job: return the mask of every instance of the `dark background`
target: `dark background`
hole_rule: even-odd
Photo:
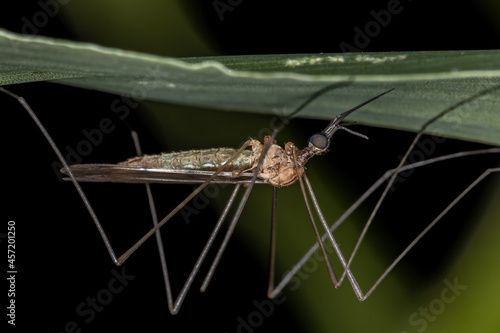
[[[253,300],[264,300],[267,280],[266,264],[258,261],[237,238],[233,240],[207,294],[199,294],[193,289],[176,317],[168,313],[154,246],[151,241],[124,266],[127,272],[137,277],[88,325],[75,312],[76,306],[108,284],[114,268],[84,207],[70,184],[60,184],[50,166],[56,158],[33,123],[15,101],[3,96],[1,100],[3,115],[4,169],[5,217],[16,221],[17,231],[18,297],[17,328],[33,328],[43,332],[61,332],[68,321],[75,320],[83,331],[120,330],[190,331],[204,329],[215,332],[235,332],[238,327],[237,317],[244,317],[256,310]],[[181,49],[171,50],[161,45],[170,43],[170,36],[149,39],[142,26],[129,26],[148,47],[138,47],[137,35],[116,42],[103,31],[99,35],[78,31],[68,18],[55,15],[37,34],[84,41],[169,56],[184,56],[340,52],[340,42],[353,43],[354,29],[371,20],[370,11],[386,8],[388,1],[341,2],[327,5],[324,1],[295,2],[242,1],[220,21],[211,1],[191,1],[184,4],[184,9],[194,20],[197,31],[214,53],[208,54],[185,54]],[[498,31],[484,9],[475,1],[404,1],[402,13],[392,17],[391,23],[362,50],[366,52],[391,51],[497,49],[500,41]],[[160,145],[137,113],[132,114],[125,125],[107,110],[115,96],[47,83],[37,83],[8,87],[16,93],[25,97],[36,111],[60,147],[80,142],[82,128],[92,128],[103,117],[110,117],[119,127],[85,162],[117,162],[135,154],[126,125],[139,131],[145,152],[177,149],[178,144]],[[434,216],[442,209],[442,205],[431,206],[432,202],[448,202],[487,167],[494,166],[498,159],[478,158],[469,163],[451,163],[433,168],[429,174],[420,173],[413,183],[430,182],[433,190],[410,187],[387,204],[394,210],[384,212],[384,243],[398,251]],[[359,126],[355,128],[372,139],[366,145],[344,135],[345,141],[356,141],[356,147],[338,145],[333,155],[324,157],[324,164],[334,165],[338,173],[349,179],[353,198],[385,170],[394,166],[414,134]],[[478,195],[472,195],[450,214],[447,225],[437,227],[422,246],[417,247],[405,261],[412,276],[407,288],[416,290],[440,271],[470,228],[475,205],[480,204]],[[149,219],[142,189],[130,190],[128,186],[88,184],[84,187],[102,221],[119,221],[105,227],[120,254],[148,228],[137,231],[132,225],[120,225],[121,221]],[[172,225],[167,242],[174,273],[174,295],[180,287],[211,226],[198,222],[195,229]],[[306,325],[286,306],[281,306],[255,330],[261,332],[278,330],[309,331],[315,327]],[[36,2],[16,3],[0,12],[0,27],[16,32],[23,32],[23,17],[29,18],[42,8]],[[406,212],[403,203],[419,200],[424,196],[429,204],[420,212],[413,212],[404,226],[400,220],[390,221],[390,215]],[[303,119],[295,128],[297,139],[303,141],[311,133],[324,126],[324,122]],[[440,149],[439,154],[483,147],[477,144],[448,140]],[[173,191],[177,198],[190,189],[180,188],[175,190],[158,190],[161,203],[169,203]],[[88,17],[88,25],[108,25],[111,31],[116,21],[102,22],[98,14]],[[256,116],[239,114],[244,125]],[[213,220],[218,215],[207,211],[204,220]],[[121,12],[110,6],[107,10],[119,18]],[[202,138],[200,145],[210,145],[210,138]],[[236,146],[240,141],[231,140],[227,146]],[[171,13],[158,11],[168,20]],[[249,135],[242,129],[242,141]],[[340,312],[332,311],[332,316],[338,316]],[[103,10],[97,4],[94,11]],[[167,206],[158,209],[169,211]]]

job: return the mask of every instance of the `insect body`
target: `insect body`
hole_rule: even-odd
[[[222,167],[226,172],[230,171],[235,178],[246,172],[252,171],[257,168],[265,145],[269,143],[271,137],[267,135],[262,144],[259,140],[250,139],[244,144],[242,148],[251,147],[251,150],[244,150],[239,153],[237,149],[225,148],[218,148],[202,150],[194,150],[181,152],[167,153],[156,155],[148,155],[131,158],[118,164],[125,166],[137,166],[147,168],[152,168],[186,170],[193,170],[216,171]],[[303,166],[294,167],[293,160],[292,144],[288,143],[284,149],[275,143],[271,143],[263,161],[257,176],[263,181],[277,187],[281,187],[291,185],[298,179],[297,174],[302,174],[304,169]]]
[[[102,175],[104,169],[113,170],[126,170],[119,167],[130,168],[131,173],[135,167],[140,172],[154,169],[160,171],[170,170],[178,174],[184,169],[189,176],[189,171],[216,171],[215,176],[223,172],[232,172],[232,177],[236,178],[246,173],[258,169],[256,176],[265,183],[278,187],[293,185],[304,173],[307,161],[314,156],[326,153],[330,144],[330,139],[337,130],[344,130],[364,138],[367,137],[341,126],[341,122],[351,113],[374,100],[392,91],[391,89],[347,111],[336,116],[322,132],[311,136],[306,148],[298,150],[292,142],[286,143],[283,149],[271,136],[266,136],[263,143],[254,139],[247,140],[239,150],[230,148],[217,148],[201,150],[195,150],[134,157],[120,163],[116,167],[111,165],[76,165],[71,167],[78,180],[85,181],[94,181]],[[126,182],[131,182],[137,178],[130,176],[129,181],[122,179]],[[67,169],[63,168],[61,172],[68,175]],[[93,169],[99,169],[99,172],[92,172]],[[101,181],[113,181],[107,179]],[[247,150],[250,146],[251,150]]]

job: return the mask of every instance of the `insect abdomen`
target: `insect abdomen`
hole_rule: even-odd
[[[216,170],[232,157],[238,150],[231,148],[211,148],[213,149],[195,150],[167,153],[163,153],[159,155],[145,155],[141,157],[134,157],[120,163],[122,165],[133,165],[151,168],[181,169],[192,170]],[[255,159],[258,159],[252,151],[243,150],[223,171],[245,170],[250,169],[253,165]]]

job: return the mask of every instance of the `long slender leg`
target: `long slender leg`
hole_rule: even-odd
[[[204,183],[198,187],[175,208],[123,254],[118,259],[99,220],[74,175],[54,142],[34,113],[28,104],[23,98],[12,93],[0,87],[1,91],[18,100],[21,105],[26,109],[48,141],[51,147],[55,152],[78,192],[91,216],[104,242],[110,256],[116,265],[120,265],[124,263],[132,253],[133,253],[162,226],[168,221],[181,209],[210,183],[218,174],[224,170],[224,166],[222,166]],[[269,142],[265,147],[253,177],[244,194],[229,227],[228,231],[211,266],[208,274],[201,288],[202,292],[206,288],[211,278],[227,244],[246,203],[253,187],[265,155],[279,130],[279,128],[275,128]],[[344,82],[331,84],[317,92],[297,109],[295,113],[302,109],[316,98],[330,90],[350,84],[352,82]],[[249,139],[226,164],[227,165],[243,151],[247,147],[251,144]],[[290,117],[286,117],[280,128],[285,125]],[[152,200],[150,197],[150,204],[153,208]]]
[[[146,185],[149,203],[154,225],[152,229],[148,232],[118,259],[99,220],[79,184],[55,143],[24,98],[16,95],[5,89],[0,87],[1,91],[18,100],[21,105],[26,109],[44,135],[60,161],[67,172],[91,216],[98,230],[113,261],[116,265],[120,265],[124,263],[133,252],[134,252],[155,232],[159,248],[160,257],[165,283],[170,312],[173,314],[177,313],[194,278],[207,254],[209,249],[215,238],[230,207],[234,201],[239,185],[235,189],[221,217],[217,223],[206,245],[178,297],[174,303],[172,295],[169,279],[168,271],[160,234],[157,231],[187,203],[209,184],[218,174],[224,170],[224,165],[220,168],[204,183],[196,189],[164,218],[159,223],[156,215],[156,211],[150,189],[149,185]],[[262,155],[253,177],[242,198],[224,239],[204,281],[201,290],[205,290],[226,247],[253,187],[265,155],[279,130],[277,127],[273,132],[268,143],[264,148]],[[228,163],[238,155],[251,144],[249,139],[237,152],[227,163]],[[314,95],[322,94],[339,85],[334,84]],[[136,139],[135,141],[138,154],[140,156],[140,148]],[[302,108],[313,100],[309,99],[309,100],[300,107]]]
[[[349,268],[344,269],[347,275],[359,300],[362,301],[369,297],[382,281],[402,258],[409,252],[432,227],[443,217],[471,190],[485,178],[492,173],[496,172],[500,172],[500,168],[490,168],[484,172],[473,182],[468,186],[433,220],[401,253],[389,266],[375,282],[365,295],[354,278]],[[309,194],[314,197],[313,202],[323,224],[327,229],[327,233],[330,237],[331,233],[327,224],[326,220],[321,212],[320,208],[310,186],[309,180],[305,178],[308,185]],[[342,263],[346,262],[344,257],[343,257],[341,252],[337,252]]]
[[[308,178],[306,174],[303,174],[304,180],[307,187],[307,192],[306,190],[300,177],[301,189],[308,213],[318,240],[315,244],[315,251],[319,247],[322,251],[330,278],[334,287],[338,288],[341,283],[337,281],[328,255],[323,244],[327,235],[343,267],[347,271],[347,275],[356,294],[360,298],[363,294],[359,285],[351,271],[347,266],[347,262],[340,248],[328,226],[320,208],[313,190]],[[304,261],[300,263],[300,266],[296,265],[292,271],[286,275],[276,288],[272,285],[267,295],[271,298],[276,297],[282,290],[289,280],[308,259],[308,256]],[[313,214],[309,204],[309,200],[308,193],[314,205],[316,211],[326,232],[326,233],[322,238],[319,234]],[[294,269],[298,267],[297,271]]]
[[[320,236],[309,202],[308,192],[317,213],[332,245],[347,274],[353,288],[358,298],[363,296],[361,289],[354,276],[348,267],[346,261],[338,244],[335,240],[323,215],[318,203],[312,187],[306,174],[304,172],[303,176],[298,178],[301,189],[308,214],[314,230],[317,240],[318,240],[316,244],[320,247],[332,284],[336,288],[340,287],[340,283],[337,279],[332,266],[327,252],[323,243],[325,239]],[[275,250],[274,246],[275,242],[275,232],[274,228],[275,220],[274,208],[276,204],[273,196],[273,212],[272,219],[271,242],[270,279],[268,289],[268,296],[271,298],[275,297],[282,289],[284,284],[280,283],[277,288],[274,288],[274,254]],[[295,167],[298,173],[298,164],[294,148],[293,153]],[[307,192],[306,190],[304,184],[304,180],[307,186]]]
[[[163,244],[160,231],[158,229],[155,233],[160,259],[167,298],[170,313],[174,315],[177,314],[191,286],[194,279],[200,268],[224,221],[233,203],[240,188],[241,184],[237,184],[234,189],[205,246],[195,264],[183,287],[175,300],[173,298]],[[158,225],[158,220],[150,184],[145,184],[151,213],[154,227]],[[132,135],[136,150],[138,156],[142,156],[142,153],[136,131],[132,131]]]
[[[445,115],[466,104],[478,98],[491,93],[499,89],[500,85],[496,85],[481,91],[447,108],[423,124],[401,160],[399,164],[396,168],[396,170],[391,177],[370,215],[366,224],[362,231],[347,263],[347,267],[349,267],[353,260],[374,218],[394,183],[397,176],[398,170],[402,168],[427,127]],[[347,271],[346,270],[339,281],[342,281]]]
[[[294,115],[304,108],[321,95],[331,90],[345,86],[346,86],[352,83],[350,80],[345,82],[333,83],[323,88],[315,93],[303,103],[291,114],[283,120],[282,124],[278,127],[274,128],[273,132],[263,150],[258,164],[254,171],[254,174],[243,196],[230,224],[225,237],[211,266],[203,283],[200,289],[202,292],[205,291],[210,281],[227,245],[244,208],[255,183],[257,177],[267,152],[274,141],[278,132],[283,128]],[[334,273],[332,269],[330,273]]]
[[[240,188],[241,184],[237,184],[224,208],[223,212],[220,217],[199,257],[194,266],[193,269],[173,305],[171,299],[169,299],[169,309],[172,314],[177,314],[189,290],[191,285],[203,262],[207,255],[209,250],[213,243],[231,207],[235,200],[237,194]],[[164,281],[167,283],[168,279]],[[170,288],[170,284],[168,287]]]
[[[391,265],[388,269],[375,284],[366,295],[364,295],[349,268],[362,241],[377,212],[400,171],[402,170],[411,152],[427,127],[438,119],[442,117],[446,114],[473,100],[491,93],[499,89],[499,84],[484,90],[457,103],[446,109],[425,123],[423,125],[408,149],[400,163],[394,171],[389,175],[390,179],[384,191],[372,212],[346,264],[344,257],[333,237],[332,232],[345,218],[347,214],[344,214],[341,221],[333,225],[331,229],[328,226],[315,199],[314,193],[309,183],[308,190],[315,205],[316,210],[326,231],[322,238],[318,237],[318,242],[313,246],[315,251],[320,246],[326,261],[328,260],[323,244],[325,237],[329,238],[340,260],[344,267],[344,271],[340,279],[339,283],[332,279],[333,286],[337,287],[341,284],[345,276],[347,275],[358,299],[363,300],[375,289],[389,271],[392,270],[393,265]],[[277,295],[286,284],[307,260],[314,251],[309,250],[306,254],[282,280],[271,294]],[[310,218],[314,227],[315,225],[311,210],[308,205],[308,201],[300,176],[299,179]],[[410,245],[413,246],[427,231],[426,231],[416,240]],[[431,222],[431,227],[438,221]],[[332,278],[332,272],[329,270],[330,277]],[[395,264],[401,259],[399,258],[393,264]],[[307,183],[309,181],[304,177]],[[406,252],[402,254],[404,256]]]
[[[276,218],[277,196],[277,188],[273,187],[272,209],[271,218],[270,244],[269,255],[269,274],[268,287],[267,294],[269,298],[273,298],[276,296],[274,293],[275,265],[276,233]]]
[[[154,205],[149,186],[147,186],[148,198],[154,223],[154,227],[118,259],[100,222],[93,209],[67,163],[51,137],[24,98],[16,95],[5,89],[0,86],[0,91],[18,100],[20,103],[30,115],[45,137],[67,172],[91,216],[98,230],[113,261],[116,265],[120,265],[146,240],[155,232],[159,246],[160,256],[166,287],[167,296],[169,304],[169,309],[172,314],[177,313],[193,280],[209,250],[230,208],[233,203],[240,185],[236,185],[235,189],[227,203],[225,208],[194,267],[178,297],[174,303],[172,295],[168,276],[168,272],[161,239],[156,231],[164,224],[188,202],[213,180],[219,173],[223,171],[224,165],[220,168],[204,183],[197,188],[170,213],[162,220],[158,222]],[[244,149],[251,144],[249,139],[227,163],[240,154]],[[136,142],[136,147],[140,154],[140,149]]]
[[[121,256],[117,258],[115,253],[99,220],[75,177],[71,171],[71,169],[65,160],[54,142],[44,127],[26,101],[21,97],[16,95],[5,89],[0,87],[0,90],[17,99],[28,112],[44,135],[66,170],[92,218],[99,232],[114,263],[119,266],[125,262],[128,258],[133,253],[162,226],[168,221],[181,209],[208,185],[218,174],[224,170],[224,165],[219,168],[207,181],[200,185],[155,226]],[[243,145],[227,163],[229,163],[241,153],[245,149],[250,145],[250,140]]]
[[[112,248],[105,232],[88,200],[79,184],[70,170],[69,166],[65,160],[62,154],[49,134],[34,112],[24,98],[16,95],[9,91],[1,87],[0,86],[0,91],[1,91],[14,98],[18,100],[18,101],[29,114],[39,128],[42,133],[45,137],[51,147],[66,170],[68,170],[68,174],[70,177],[78,193],[82,199],[98,230],[105,244],[109,254],[115,264],[119,264],[118,260]]]
[[[329,237],[339,258],[344,266],[344,271],[338,285],[341,284],[345,276],[347,275],[358,299],[362,300],[366,299],[400,260],[423,236],[443,215],[438,216],[409,246],[389,267],[370,289],[366,294],[363,294],[360,287],[349,269],[350,265],[369,226],[384,197],[392,186],[398,174],[404,170],[429,164],[435,162],[458,157],[474,155],[480,153],[498,153],[500,149],[494,148],[477,152],[466,152],[454,154],[427,161],[423,161],[412,165],[403,166],[413,148],[427,126],[444,114],[453,110],[457,107],[465,103],[462,101],[441,113],[430,121],[426,123],[418,134],[405,155],[400,164],[396,169],[389,171],[378,181],[336,222],[328,230],[321,238],[322,242],[326,237]],[[372,192],[384,182],[388,178],[390,178],[385,190],[378,202],[362,232],[346,265],[344,263],[344,258],[334,239],[332,234],[333,230],[337,228]],[[317,248],[323,246],[319,240],[281,281],[273,293],[275,295],[279,293],[286,284],[308,259]],[[460,194],[457,201],[455,201],[446,208],[444,212],[445,213],[473,187],[486,176],[481,176],[479,180],[475,182]],[[322,214],[317,201],[313,200],[317,212],[324,225],[327,223]],[[476,98],[485,94],[484,91],[472,97]],[[310,186],[308,190],[312,197],[315,197]],[[490,169],[487,173],[497,172],[497,169]],[[466,99],[471,100],[472,98]]]
[[[362,300],[363,300],[370,296],[373,292],[383,280],[392,270],[399,261],[419,242],[421,238],[425,236],[430,229],[444,216],[469,192],[477,185],[489,175],[496,172],[500,172],[500,168],[490,168],[485,171],[472,183],[457,196],[436,218],[420,233],[390,265],[384,272],[376,281],[373,285],[364,296]]]
[[[347,263],[347,267],[341,277],[340,282],[341,283],[346,274],[350,272],[349,268],[367,232],[374,218],[390,189],[393,185],[400,170],[404,165],[426,128],[431,124],[440,118],[458,108],[480,97],[491,93],[499,89],[500,86],[497,85],[481,91],[451,106],[438,114],[431,119],[424,123],[411,144],[391,177],[365,225],[351,254]],[[370,290],[368,293],[361,298],[357,295],[360,300],[366,299],[378,285],[387,274],[402,257],[400,257],[390,266]],[[402,253],[403,257],[410,248],[426,233],[428,229],[425,229],[422,234],[418,236],[416,240],[410,244],[410,247]],[[470,190],[470,186],[456,198],[459,200]],[[432,227],[443,215],[439,215],[429,226]],[[455,201],[443,211],[446,212],[457,202]],[[476,183],[473,183],[473,188]]]
[[[371,195],[396,172],[399,173],[440,162],[449,160],[459,158],[484,154],[500,154],[500,148],[490,148],[488,149],[484,149],[472,151],[461,152],[438,157],[406,165],[399,170],[393,169],[386,172],[347,209],[329,228],[330,232],[333,233],[356,209],[360,207],[363,202]],[[309,259],[320,247],[317,241],[302,257],[282,279],[273,291],[273,295],[278,295]],[[326,231],[321,238],[324,242],[329,236]],[[315,209],[319,209],[319,205],[315,205]],[[338,258],[342,261],[342,258]]]
[[[322,212],[307,175],[304,175],[304,179],[307,186],[307,191],[314,205],[315,209],[329,239],[344,269],[344,274],[347,274],[349,280],[356,295],[363,295],[360,287],[350,269],[337,242],[335,240],[332,233],[329,228],[328,224]],[[337,288],[341,285],[342,281],[339,281],[336,286]],[[320,236],[320,240],[323,241],[321,237]],[[305,194],[305,189],[303,193]]]
[[[335,288],[338,288],[339,284],[329,258],[329,257],[325,248],[315,221],[314,216],[310,207],[309,200],[307,196],[302,178],[308,179],[305,173],[302,177],[298,177],[299,182],[308,214],[311,222],[323,256],[325,260],[326,267],[332,283]],[[293,152],[294,164],[298,175],[298,166],[296,154],[296,150],[294,148]],[[330,238],[334,247],[338,247],[330,232],[331,237]],[[328,227],[325,229],[328,230]]]
[[[163,243],[160,231],[158,229],[155,233],[156,242],[159,254],[163,277],[166,289],[166,293],[170,311],[172,314],[172,309],[171,305],[172,301],[172,296],[165,254]],[[158,219],[155,206],[150,184],[146,183],[145,186],[147,194],[150,211],[154,227],[158,226]],[[131,130],[131,134],[135,147],[137,156],[142,156],[142,151],[137,133],[133,130]]]
[[[229,226],[225,236],[223,240],[208,272],[200,288],[200,291],[204,292],[208,286],[214,273],[217,266],[224,252],[235,229],[237,223],[241,215],[250,195],[262,165],[265,157],[279,130],[278,128],[275,128],[272,133],[269,139],[266,143],[262,152],[258,163],[254,171],[254,174],[249,183],[246,190],[243,195],[241,199],[237,209]]]
[[[118,259],[117,265],[120,265],[122,263],[133,253],[157,230],[173,217],[176,213],[190,201],[207,186],[210,184],[210,183],[219,173],[223,171],[226,164],[228,164],[235,158],[245,149],[251,144],[249,139],[235,154],[232,158],[227,161],[225,165],[221,166],[209,179],[199,186],[175,208],[166,216],[155,226],[148,232]],[[255,176],[252,181],[248,188],[251,190],[255,181]],[[249,192],[248,189],[245,193]]]

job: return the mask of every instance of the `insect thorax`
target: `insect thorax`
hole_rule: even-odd
[[[298,180],[297,170],[302,175],[304,171],[304,167],[300,165],[295,165],[291,152],[287,153],[283,148],[276,144],[272,144],[264,159],[263,164],[259,173],[259,177],[272,185],[276,187],[282,187],[291,185]]]

